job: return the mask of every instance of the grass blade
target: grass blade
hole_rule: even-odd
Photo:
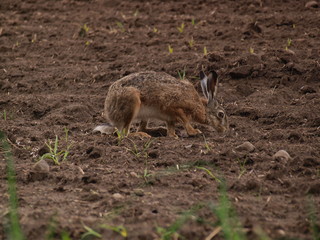
[[[0,131],[0,143],[1,143],[0,147],[2,147],[6,161],[7,165],[7,175],[8,183],[9,205],[9,220],[8,239],[21,240],[25,239],[19,222],[18,209],[18,204],[16,184],[16,176],[13,157],[10,146],[8,142],[4,133]]]

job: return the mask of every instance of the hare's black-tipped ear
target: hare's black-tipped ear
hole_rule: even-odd
[[[208,96],[208,100],[210,101],[216,97],[218,88],[218,76],[216,72],[215,71],[211,71],[208,76],[207,79],[207,86]]]
[[[206,98],[207,99],[208,99],[208,95],[207,84],[207,77],[203,71],[201,71],[200,74],[200,81],[203,94]]]

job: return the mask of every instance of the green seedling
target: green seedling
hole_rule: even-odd
[[[207,48],[205,46],[203,50],[204,56],[207,56],[208,52],[207,53]]]
[[[180,27],[177,27],[178,31],[181,33],[185,32],[184,31],[185,25],[183,22]]]
[[[195,18],[192,18],[191,22],[192,26],[195,26],[196,22],[195,24]]]
[[[168,45],[168,49],[170,54],[174,53],[173,52],[173,47],[172,49],[171,45]]]
[[[147,152],[150,147],[150,146],[153,141],[153,139],[146,140],[148,141],[144,144],[142,149],[140,150],[137,145],[134,141],[128,138],[128,140],[132,142],[133,146],[131,149],[129,149],[127,150],[134,154],[135,157],[138,158],[142,156],[143,157],[148,158],[148,152]]]
[[[115,134],[116,132],[118,143],[118,147],[122,142],[122,141],[126,136],[124,128],[122,131],[121,131],[117,129],[116,128]]]
[[[204,144],[206,151],[204,153],[206,154],[212,151],[212,149],[206,139],[204,135],[203,136],[204,140]]]
[[[285,50],[288,51],[290,46],[292,45],[292,39],[288,38],[287,40],[287,44],[286,45]]]
[[[250,54],[254,54],[254,48],[250,47],[249,50]]]
[[[154,26],[153,31],[154,33],[158,33],[158,29],[155,27]]]
[[[193,47],[195,43],[194,39],[193,38],[192,36],[191,40],[188,41],[189,47],[192,48],[193,48]]]
[[[144,169],[143,178],[146,184],[150,184],[149,178],[153,175],[150,173],[149,172],[147,168]]]
[[[113,226],[105,224],[101,224],[103,225],[100,225],[100,227],[106,229],[111,230],[119,234],[123,237],[126,238],[128,235],[128,233],[125,227],[121,225],[119,226]]]
[[[196,167],[196,169],[202,170],[206,172],[211,178],[219,183],[221,183],[221,180],[217,177],[208,169],[204,167]]]
[[[186,71],[184,66],[184,68],[180,73],[180,70],[176,71],[178,72],[178,77],[179,75],[180,80],[184,80],[186,75]]]
[[[238,179],[240,179],[243,175],[247,171],[246,166],[247,159],[246,158],[242,160],[238,158],[237,161],[238,165],[239,163],[240,172],[238,176]]]
[[[320,226],[316,223],[318,222],[317,215],[319,216],[319,214],[317,214],[315,206],[313,199],[310,197],[308,201],[308,208],[307,206],[308,213],[308,219],[310,223],[310,226],[312,234],[313,240],[317,240],[320,239]]]
[[[121,32],[125,32],[126,31],[123,24],[119,21],[116,21],[116,25],[117,25]]]
[[[65,133],[65,139],[66,149],[60,150],[59,149],[59,139],[57,135],[54,142],[50,141],[46,142],[45,143],[49,150],[49,152],[42,155],[40,159],[51,159],[56,165],[60,165],[63,161],[66,161],[68,156],[70,152],[69,151],[72,145],[68,143],[68,129],[66,128],[64,129]]]
[[[82,233],[81,239],[83,239],[81,240],[88,239],[88,237],[93,237],[91,236],[98,238],[102,238],[102,235],[91,228],[87,226],[83,223],[82,224],[83,226],[86,231],[83,235]]]
[[[37,34],[33,34],[32,37],[31,42],[34,43],[36,42],[37,38]]]
[[[221,183],[219,193],[219,202],[218,206],[214,206],[212,205],[210,206],[211,210],[215,213],[218,219],[224,235],[224,239],[229,240],[245,240],[245,237],[242,231],[242,228],[240,222],[237,217],[235,211],[232,206],[228,198],[227,194],[226,185],[225,183]]]
[[[14,165],[14,161],[10,146],[4,133],[0,131],[0,152],[3,153],[6,161],[7,182],[8,186],[9,204],[8,225],[6,230],[7,238],[5,239],[24,240],[25,238],[23,232],[22,232],[19,220],[18,209],[17,184],[16,186],[16,174]]]
[[[181,239],[179,238],[184,239],[184,237],[178,233],[178,232],[185,223],[191,219],[195,218],[196,216],[196,212],[204,206],[202,205],[198,205],[191,208],[191,209],[182,213],[170,226],[166,228],[162,227],[156,227],[157,232],[160,236],[160,239],[162,240]]]
[[[137,17],[139,15],[139,11],[140,10],[136,9],[133,15],[135,17]]]
[[[81,37],[85,37],[87,34],[89,30],[89,26],[88,28],[87,24],[85,24],[80,28],[79,35]]]

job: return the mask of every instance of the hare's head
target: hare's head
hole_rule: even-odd
[[[215,128],[219,133],[223,133],[229,129],[228,119],[226,113],[224,109],[219,103],[216,98],[218,86],[218,76],[216,72],[215,71],[211,71],[207,77],[203,71],[200,72],[201,86],[203,93],[207,100],[207,104],[206,108],[207,114],[207,120],[206,118],[207,123]]]

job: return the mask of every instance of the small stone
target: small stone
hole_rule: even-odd
[[[138,174],[134,172],[130,172],[130,176],[137,178],[139,178]]]
[[[244,142],[244,143],[240,145],[235,148],[236,151],[245,152],[243,151],[248,152],[253,152],[255,150],[255,146],[253,144],[248,141]]]
[[[135,195],[140,197],[144,196],[144,190],[142,189],[134,189],[134,193]]]
[[[277,161],[281,160],[279,161],[284,160],[286,161],[292,158],[290,157],[289,153],[284,150],[279,150],[278,152],[274,154],[272,158],[274,159],[272,160],[279,160]]]
[[[48,173],[50,170],[50,168],[47,162],[43,159],[34,164],[33,169],[34,171],[39,172]]]
[[[124,196],[119,193],[114,193],[112,196],[113,198],[117,200],[124,199]]]
[[[307,8],[318,8],[319,7],[319,3],[318,5],[317,1],[310,1],[306,3],[305,6]]]

